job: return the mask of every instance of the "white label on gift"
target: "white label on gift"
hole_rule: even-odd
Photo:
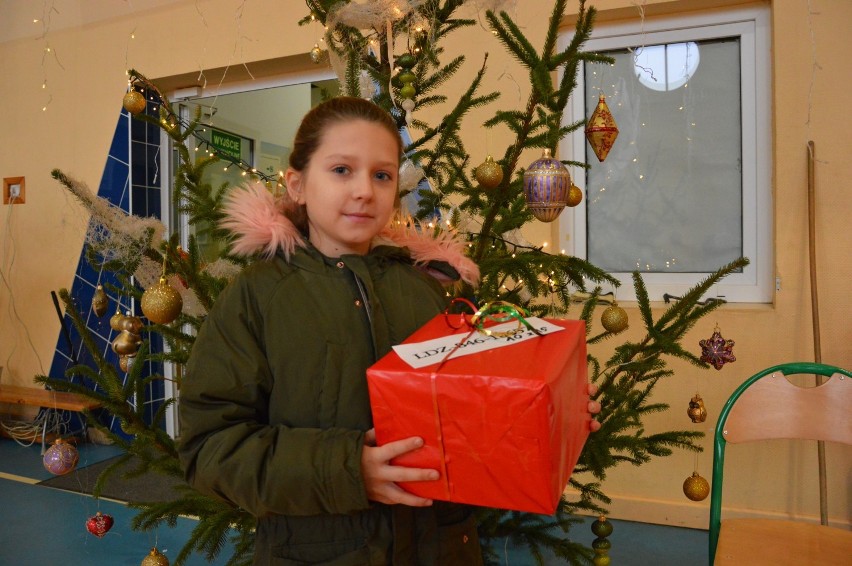
[[[447,359],[455,358],[515,344],[565,329],[539,318],[532,317],[525,320],[541,334],[537,334],[525,326],[515,321],[504,323],[486,328],[494,333],[501,333],[517,329],[515,333],[508,336],[489,336],[478,331],[461,333],[416,343],[399,344],[393,347],[394,351],[407,363],[414,368],[419,368],[435,364]]]

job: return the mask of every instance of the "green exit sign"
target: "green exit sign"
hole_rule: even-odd
[[[211,131],[211,144],[215,149],[224,154],[240,160],[242,155],[241,146],[242,138],[229,133],[228,133],[213,129]]]

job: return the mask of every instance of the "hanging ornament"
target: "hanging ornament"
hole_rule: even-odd
[[[703,362],[711,364],[715,369],[720,370],[725,363],[736,362],[736,357],[732,354],[732,349],[735,344],[733,340],[726,340],[721,336],[718,324],[715,328],[711,338],[699,341],[699,345],[702,349],[702,353],[699,359]]]
[[[707,480],[694,471],[691,476],[686,479],[683,484],[683,492],[687,498],[693,501],[703,501],[709,494],[710,490],[710,486]]]
[[[500,165],[494,161],[492,156],[488,155],[483,163],[476,167],[474,174],[475,178],[480,185],[487,189],[491,189],[495,188],[502,182],[504,174]]]
[[[141,300],[141,308],[144,315],[153,322],[159,324],[168,324],[175,320],[181,312],[182,308],[182,299],[180,293],[178,292],[169,285],[165,277],[160,277],[159,282],[146,290],[143,294]]]
[[[601,318],[601,322],[603,326],[608,332],[614,333],[619,333],[628,328],[628,317],[626,311],[617,304],[617,302],[614,302],[603,311]]]
[[[611,522],[607,521],[605,516],[601,515],[596,521],[591,524],[591,529],[597,538],[592,542],[592,546],[595,556],[592,563],[596,566],[607,566],[612,562],[608,552],[611,548],[611,543],[607,538],[613,533],[613,527]]]
[[[118,325],[120,333],[112,343],[112,348],[114,352],[120,356],[132,356],[137,353],[142,340],[140,334],[143,323],[138,317],[132,316],[128,315],[123,317]]]
[[[114,523],[113,517],[109,515],[105,515],[98,511],[96,515],[89,518],[86,523],[87,530],[93,535],[102,538],[112,527]]]
[[[567,168],[557,159],[551,157],[550,149],[546,147],[543,151],[542,157],[531,164],[524,173],[524,193],[528,208],[537,219],[543,222],[551,222],[557,218],[567,203],[569,188],[572,183]]]
[[[586,137],[596,156],[600,162],[604,161],[612,147],[619,132],[613,116],[610,111],[606,103],[605,96],[601,93],[597,106],[588,121],[585,131]]]
[[[119,360],[119,366],[122,371],[126,373],[130,371],[135,360],[135,355],[120,355]]]
[[[79,454],[76,448],[59,437],[51,447],[47,449],[43,457],[43,464],[46,470],[55,475],[64,475],[75,470],[79,459]]]
[[[689,402],[689,407],[686,414],[689,416],[693,423],[701,423],[705,421],[707,416],[707,412],[700,394],[696,393]]]
[[[396,59],[396,63],[401,69],[396,78],[401,85],[400,90],[400,95],[403,99],[401,105],[405,113],[405,117],[406,123],[410,125],[412,120],[412,112],[415,106],[414,98],[416,94],[416,90],[413,84],[416,79],[416,75],[410,70],[416,65],[416,60],[414,56],[409,53],[405,53]]]
[[[121,323],[124,317],[117,308],[115,314],[111,317],[109,322],[110,326],[114,331],[119,332],[121,331]]]
[[[313,48],[311,49],[310,53],[310,57],[313,63],[319,64],[321,60],[323,52],[319,45],[315,44]]]
[[[96,316],[100,317],[106,314],[109,305],[109,301],[108,297],[103,289],[102,285],[97,285],[97,286],[92,299],[92,309]]]
[[[169,566],[169,561],[166,556],[159,552],[155,546],[146,557],[142,561],[140,566]]]
[[[126,331],[136,337],[140,337],[142,329],[144,325],[140,318],[135,316],[131,316],[129,311],[122,319],[118,330]]]
[[[568,207],[575,207],[582,202],[583,196],[582,190],[574,184],[572,183],[569,189],[567,202],[566,203]]]
[[[140,337],[127,331],[122,331],[117,338],[113,341],[112,346],[113,351],[120,356],[131,356],[137,354],[141,341]]]
[[[185,250],[183,250],[181,246],[177,246],[175,250],[179,258],[180,262],[184,263],[188,261],[190,256]],[[180,281],[184,288],[190,288],[185,278],[177,274],[178,280]]]
[[[123,106],[130,114],[137,115],[146,109],[146,101],[143,95],[139,92],[131,88],[124,96],[123,101]]]

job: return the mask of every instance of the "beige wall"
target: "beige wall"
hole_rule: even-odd
[[[168,86],[188,86],[200,71],[232,65],[226,80],[239,75],[241,63],[267,62],[253,67],[258,75],[301,69],[315,40],[315,31],[294,25],[305,9],[301,1],[256,0],[246,3],[239,20],[237,0],[134,1],[135,15],[127,3],[100,3],[110,17],[86,23],[81,0],[60,0],[46,39],[61,61],[44,55],[45,40],[25,28],[41,15],[41,5],[23,0],[0,0],[4,24],[0,29],[10,40],[0,43],[0,176],[27,176],[26,204],[0,208],[2,274],[7,282],[0,281],[0,365],[4,366],[3,382],[27,383],[35,373],[48,371],[59,329],[49,292],[71,285],[87,217],[48,174],[56,166],[97,188],[126,86],[125,67],[134,67],[151,78],[173,77]],[[775,264],[782,285],[773,305],[728,305],[689,334],[685,345],[697,353],[697,340],[708,337],[717,321],[725,337],[735,340],[738,361],[719,372],[673,363],[677,375],[659,386],[656,400],[669,403],[673,410],[649,419],[649,432],[700,426],[709,434],[724,400],[744,377],[779,362],[814,359],[808,264],[807,179],[806,142],[813,139],[817,153],[817,253],[823,362],[852,368],[849,282],[851,271],[848,186],[852,175],[849,134],[852,129],[852,76],[849,72],[851,3],[844,0],[785,0],[772,3],[772,96],[773,140]],[[757,451],[758,463],[731,469],[726,503],[747,513],[818,515],[815,447],[779,443]],[[691,503],[681,493],[681,483],[695,468],[709,480],[711,456],[709,450],[697,457],[683,452],[638,468],[628,467],[611,472],[603,488],[613,499],[614,517],[700,527],[706,526],[707,502]],[[469,55],[464,79],[456,79],[444,88],[450,98],[462,90],[488,50],[488,73],[483,90],[501,90],[503,107],[521,105],[528,94],[527,76],[483,28],[473,28],[447,44],[448,56],[462,51]],[[852,462],[829,447],[830,513],[833,521],[850,523],[850,499],[839,491],[852,483]],[[493,110],[477,110],[468,119],[466,142],[474,163],[487,152],[499,153],[508,139],[503,132],[482,136],[478,126]],[[536,44],[540,42],[551,3],[545,0],[522,0],[518,22]],[[646,0],[646,16],[738,4],[736,0]],[[639,19],[634,0],[598,0],[601,19]],[[686,416],[687,401],[698,390],[710,411],[706,424],[694,426]],[[531,241],[554,240],[543,224],[527,232]],[[743,484],[747,478],[758,479],[759,489],[750,491]],[[638,339],[638,323],[625,336]],[[631,320],[638,321],[638,313],[628,308]],[[218,79],[207,82],[211,94]],[[731,461],[745,451],[733,451]]]

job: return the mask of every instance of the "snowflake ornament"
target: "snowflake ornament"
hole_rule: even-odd
[[[727,340],[722,337],[717,325],[710,339],[700,340],[699,344],[702,349],[702,353],[700,359],[703,362],[711,364],[716,370],[720,370],[725,363],[733,362],[737,361],[731,350],[735,344],[733,340]]]

